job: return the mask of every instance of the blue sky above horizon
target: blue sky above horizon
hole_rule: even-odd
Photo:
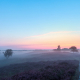
[[[14,46],[19,46],[19,47],[15,47],[17,49],[18,48],[21,49],[22,48],[22,49],[33,49],[38,47],[38,48],[42,48],[43,49],[45,48],[46,49],[46,47],[44,46],[43,45],[45,45],[46,44],[47,45],[47,50],[48,48],[54,48],[55,47],[55,45],[57,46],[57,43],[59,44],[60,43],[60,45],[62,45],[63,47],[70,47],[70,45],[68,45],[66,46],[66,44],[70,44],[71,43],[71,39],[73,39],[73,37],[77,39],[75,40],[75,44],[72,43],[71,46],[73,45],[76,45],[77,47],[80,48],[80,45],[79,44],[80,42],[76,43],[76,41],[80,40],[79,35],[80,35],[80,0],[0,0],[0,46],[1,46],[0,49],[2,49],[1,47],[3,47],[4,50],[4,47],[8,48],[8,47],[6,47],[6,46],[12,46],[13,49],[14,49]],[[64,36],[68,37],[68,38],[71,38],[70,41],[68,41],[67,43],[66,42],[64,43],[65,45],[63,45],[63,43],[61,43],[61,42],[63,42],[63,40],[61,40],[61,42],[57,41],[57,39],[59,39],[59,36],[63,36],[62,39],[64,38]],[[44,35],[44,34],[47,34],[52,32],[52,34],[44,36],[45,38],[44,41],[42,41],[43,40],[43,37],[37,37],[34,39],[31,36],[36,36],[36,35]],[[72,34],[69,34],[68,33],[63,36],[64,33],[63,32],[65,32],[66,33],[67,30],[69,32],[69,31],[72,32]],[[61,35],[58,33],[58,34],[52,35],[53,34],[53,32],[62,32]],[[21,47],[19,45],[24,45],[25,46],[25,45],[29,45],[29,46],[26,47]],[[30,46],[30,45],[33,45],[35,43],[35,44],[37,47],[34,46]],[[50,43],[51,42],[50,39],[52,39],[54,42]],[[51,37],[54,37],[55,38],[55,41],[54,41],[54,39],[52,39]],[[47,42],[45,43],[46,39],[49,39]],[[58,36],[56,39],[55,36]],[[31,37],[31,38],[27,38],[27,37]],[[50,38],[49,36],[52,35]],[[26,40],[25,38],[27,38]],[[53,44],[52,46],[51,44]],[[47,36],[47,38],[46,37]],[[42,46],[41,45],[42,44]]]

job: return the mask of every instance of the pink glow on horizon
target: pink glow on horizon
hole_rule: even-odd
[[[17,40],[13,41],[14,42],[9,41],[6,43],[0,44],[6,46],[11,45],[16,48],[23,49],[56,49],[59,44],[61,47],[62,48],[68,48],[72,46],[77,46],[75,47],[80,48],[80,36],[79,38],[80,35],[75,31],[60,31],[58,32],[52,32],[41,35],[32,36]]]
[[[52,46],[54,45],[33,45],[31,46],[21,46],[18,48],[29,49],[55,49],[59,46],[58,45]],[[60,45],[62,50],[62,48],[70,48],[71,46],[64,46]],[[80,46],[75,46],[79,49],[80,49]],[[71,45],[73,46],[75,45]]]

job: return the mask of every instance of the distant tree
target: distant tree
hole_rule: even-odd
[[[57,50],[60,51],[61,49],[60,45],[59,44]]]
[[[12,56],[13,52],[12,49],[8,49],[4,52],[4,56],[7,58],[10,58],[8,57]]]
[[[69,50],[70,48],[72,52],[78,52],[77,48],[74,46],[70,47]]]

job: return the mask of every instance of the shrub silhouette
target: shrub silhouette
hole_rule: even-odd
[[[8,49],[4,52],[4,56],[7,58],[10,58],[8,57],[12,56],[13,52],[12,49]]]
[[[69,50],[70,48],[72,52],[78,52],[77,48],[74,46],[70,47]]]

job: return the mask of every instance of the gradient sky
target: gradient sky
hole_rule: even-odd
[[[5,49],[9,48],[14,49],[51,49],[55,48],[59,45],[61,45],[62,49],[64,47],[69,48],[71,46],[75,46],[79,48],[80,48],[80,0],[0,0],[0,49]]]

